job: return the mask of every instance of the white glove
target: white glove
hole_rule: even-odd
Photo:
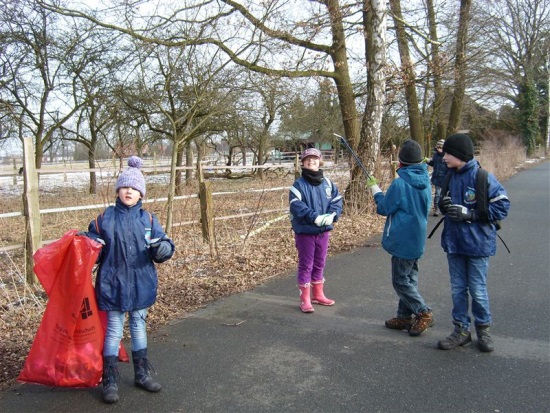
[[[334,218],[336,214],[334,213],[329,214],[327,213],[328,214],[323,214],[318,216],[315,220],[314,223],[318,226],[320,227],[330,225],[333,223]]]
[[[326,217],[326,214],[322,214],[324,215],[319,215],[314,221],[315,225],[317,225],[319,227],[323,226],[323,223]]]
[[[329,226],[327,225],[332,225],[333,222],[336,215],[336,213],[332,212],[334,213],[328,214],[324,214],[326,215],[326,219],[324,221],[324,225]]]

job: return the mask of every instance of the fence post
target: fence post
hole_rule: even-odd
[[[35,275],[33,269],[34,265],[33,256],[41,244],[41,228],[38,187],[38,177],[35,165],[34,156],[34,147],[32,138],[23,138],[24,160],[24,171],[23,175],[24,181],[23,201],[26,230],[25,255],[26,259],[26,279],[28,284],[36,284],[38,280]]]
[[[205,182],[203,178],[203,174],[200,161],[197,164],[197,174],[199,181],[199,195],[201,214],[201,225],[203,240],[208,243],[211,257],[215,257],[214,232],[213,205],[211,188],[210,186],[211,182]]]

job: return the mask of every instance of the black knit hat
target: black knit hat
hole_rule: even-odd
[[[445,141],[443,147],[443,151],[453,156],[462,161],[467,162],[474,158],[474,147],[471,139],[468,135],[459,133],[449,136]]]
[[[405,140],[401,146],[398,156],[398,158],[401,164],[406,165],[413,164],[417,164],[421,163],[423,159],[422,155],[422,151],[420,145],[416,141],[412,140]]]

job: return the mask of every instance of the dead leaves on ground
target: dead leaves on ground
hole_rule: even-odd
[[[159,288],[157,301],[149,313],[149,331],[155,330],[159,326],[184,317],[189,313],[216,299],[235,293],[249,290],[262,283],[276,276],[287,275],[295,271],[297,257],[290,225],[287,221],[282,221],[246,240],[217,240],[218,257],[210,258],[207,244],[200,250],[182,234],[176,240],[177,252],[171,261],[158,266],[159,278]],[[4,390],[14,383],[21,370],[41,320],[46,301],[43,295],[38,294],[31,300],[22,300],[16,305],[3,305],[0,311],[0,363],[2,370],[0,380],[0,390]],[[372,234],[380,232],[384,221],[380,218],[365,215],[350,217],[343,216],[335,226],[335,230],[331,233],[330,255],[350,250],[363,245]],[[3,302],[14,303],[20,298],[18,289],[23,290],[22,285],[15,286],[12,280],[1,280]],[[187,249],[186,245],[193,245],[195,249]],[[37,301],[42,302],[44,306],[36,306]]]

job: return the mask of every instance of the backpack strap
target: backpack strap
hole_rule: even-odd
[[[449,184],[451,177],[451,173],[449,170],[446,175],[443,184],[441,192],[441,197],[447,196]],[[445,217],[443,216],[434,227],[430,233],[427,238],[430,239],[433,235],[435,232],[443,222]]]
[[[430,233],[427,238],[430,239],[433,235],[435,232],[443,222],[445,218],[444,216],[443,216],[434,227]]]
[[[441,197],[443,197],[447,196],[449,185],[452,173],[449,170],[446,175],[444,181],[441,192]]]
[[[489,223],[488,206],[488,172],[480,167],[477,171],[476,180],[476,208],[479,220],[485,223]]]
[[[97,234],[101,234],[101,227],[100,222],[103,220],[104,212],[103,212],[95,218],[95,226]]]

